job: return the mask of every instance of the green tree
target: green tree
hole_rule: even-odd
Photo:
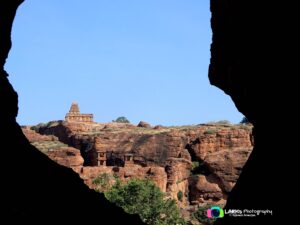
[[[133,179],[124,184],[120,180],[116,180],[116,182],[109,191],[104,194],[109,201],[113,202],[124,209],[127,213],[134,214],[139,214],[139,215],[145,223],[152,225],[182,225],[187,223],[181,218],[180,213],[175,201],[170,199],[166,199],[164,194],[154,183],[147,179],[143,180]]]
[[[115,180],[115,177],[107,173],[103,173],[101,174],[100,174],[94,179],[92,183],[97,186],[96,189],[96,191],[103,192],[105,192],[109,190],[112,185],[112,184]]]
[[[126,117],[122,116],[120,117],[119,117],[115,120],[113,120],[113,122],[122,123],[130,123],[130,122]]]
[[[180,191],[178,191],[177,196],[178,200],[182,202],[183,198],[183,193],[180,189]]]

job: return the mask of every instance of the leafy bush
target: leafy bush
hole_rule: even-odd
[[[193,161],[192,164],[191,174],[194,175],[200,175],[198,174],[206,175],[206,176],[210,174],[211,173],[209,169],[205,163],[203,162],[205,161],[200,160],[198,161]]]
[[[194,175],[195,175],[199,174],[199,170],[200,164],[198,161],[193,161],[192,164],[191,174]]]
[[[130,123],[130,122],[126,117],[122,116],[123,117],[119,117],[115,120],[113,120],[113,122],[122,123]]]
[[[133,179],[124,184],[120,180],[116,180],[116,182],[109,191],[105,192],[105,195],[108,200],[116,204],[124,209],[127,213],[134,214],[138,214],[145,223],[152,225],[185,225],[186,223],[181,217],[177,206],[175,201],[170,199],[165,199],[164,193],[152,182],[148,180],[143,180]]]
[[[200,163],[197,161],[193,161],[192,164],[192,170],[194,170],[199,167]]]
[[[42,127],[45,127],[47,125],[44,123],[40,123],[36,125],[31,127],[30,129],[35,131],[38,132],[40,131],[38,130]]]
[[[60,120],[56,120],[54,121],[49,121],[46,125],[46,127],[49,127],[56,126],[62,123],[64,121]]]
[[[178,191],[177,196],[178,200],[182,202],[183,198],[183,193],[180,189],[180,191]]]
[[[99,175],[93,180],[93,182],[92,183],[96,185],[97,185],[97,186],[96,190],[100,192],[104,192],[110,190],[108,189],[112,186],[112,182],[113,182],[115,178],[111,175],[107,173],[103,173]]]

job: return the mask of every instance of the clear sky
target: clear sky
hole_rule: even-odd
[[[173,125],[195,124],[226,119],[237,124],[242,118],[229,97],[216,87],[210,85],[207,77],[210,54],[211,31],[210,23],[209,0],[49,0],[26,0],[18,10],[13,29],[13,47],[6,65],[6,69],[10,75],[10,79],[19,94],[19,111],[18,122],[23,125],[36,124],[40,122],[63,119],[73,101],[78,101],[82,113],[93,113],[97,122],[108,122],[120,116],[126,116],[133,124],[143,120],[152,124]]]

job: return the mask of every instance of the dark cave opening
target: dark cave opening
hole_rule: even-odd
[[[228,200],[226,208],[231,209],[244,208],[269,209],[274,211],[274,217],[259,216],[252,218],[242,218],[226,217],[218,220],[216,224],[264,224],[271,223],[280,216],[286,218],[286,207],[288,198],[283,198],[279,202],[274,194],[288,191],[289,186],[284,182],[278,182],[278,174],[274,172],[280,163],[284,161],[290,164],[290,154],[282,154],[282,149],[294,148],[296,139],[291,138],[290,132],[278,132],[279,126],[284,124],[284,131],[288,130],[293,123],[275,123],[269,120],[270,114],[277,118],[284,118],[278,108],[291,109],[291,104],[277,99],[292,99],[294,95],[290,93],[281,91],[284,82],[292,83],[289,76],[279,76],[280,82],[271,74],[278,74],[279,70],[283,74],[289,74],[293,67],[286,59],[290,60],[289,54],[281,54],[280,49],[295,49],[290,47],[296,42],[291,39],[287,41],[290,36],[283,28],[288,24],[295,28],[297,19],[282,16],[282,11],[291,12],[293,5],[289,4],[289,10],[283,3],[267,2],[219,1],[211,0],[213,36],[212,56],[210,68],[210,77],[211,83],[220,87],[232,97],[237,107],[248,117],[255,127],[255,148],[246,165],[244,170]],[[17,160],[13,168],[8,160],[3,162],[3,168],[11,168],[4,175],[5,180],[3,202],[5,206],[2,215],[12,221],[19,219],[36,222],[41,218],[46,218],[51,221],[63,217],[63,221],[75,222],[81,219],[92,220],[85,215],[95,215],[100,212],[103,220],[111,214],[118,215],[108,219],[116,223],[141,224],[141,220],[129,221],[129,216],[106,202],[102,196],[86,188],[80,179],[68,170],[55,164],[38,152],[35,148],[31,146],[21,132],[15,120],[18,110],[16,93],[8,82],[7,75],[3,68],[10,46],[10,34],[12,22],[17,7],[23,0],[10,0],[0,2],[0,27],[1,33],[4,37],[0,42],[1,84],[0,95],[3,108],[0,112],[2,134],[1,141],[3,149],[11,149],[15,151],[3,151],[4,157]],[[20,192],[20,181],[27,184],[22,186],[22,192]],[[286,34],[285,39],[281,39],[280,33]],[[14,174],[19,174],[19,179],[15,179]],[[267,82],[263,82],[263,77],[267,77]],[[188,150],[192,150],[191,146],[187,146]],[[78,207],[79,203],[86,207]],[[13,143],[6,141],[13,139]],[[273,43],[277,43],[275,49]]]

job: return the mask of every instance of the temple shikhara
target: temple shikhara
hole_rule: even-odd
[[[69,113],[67,113],[65,117],[65,121],[70,122],[93,122],[93,114],[81,114],[79,108],[78,103],[74,102],[73,102],[70,108]]]

